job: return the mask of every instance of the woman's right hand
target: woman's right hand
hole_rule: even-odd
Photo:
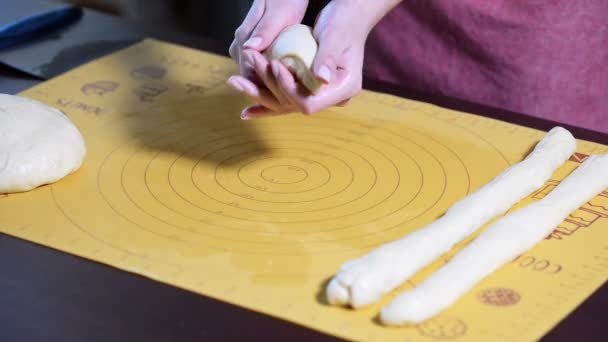
[[[308,7],[308,0],[255,0],[246,17],[235,33],[235,37],[229,49],[230,56],[234,59],[239,66],[240,70],[240,75],[248,79],[261,86],[263,84],[256,73],[250,59],[243,52],[248,49],[257,51],[261,53],[269,47],[274,41],[282,30],[289,26],[301,23]]]

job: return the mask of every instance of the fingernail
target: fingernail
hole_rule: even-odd
[[[247,51],[243,52],[243,53],[247,62],[248,62],[250,66],[255,66],[256,64],[255,58],[254,58],[253,54]]]
[[[275,61],[271,62],[271,68],[273,73],[276,78],[279,78],[280,74],[280,70],[278,65],[277,62],[273,62]]]
[[[244,92],[244,87],[237,81],[231,78],[226,82],[230,85],[230,86],[237,90],[241,92]]]
[[[330,70],[326,65],[322,65],[318,70],[316,76],[323,80],[325,83],[329,83],[331,78],[331,74]]]
[[[258,36],[256,36],[247,40],[243,45],[246,48],[250,48],[254,49],[259,47],[260,46],[262,42],[262,38]]]
[[[247,108],[246,108],[241,112],[240,116],[241,120],[250,120],[250,117],[248,115],[248,111],[249,107]]]

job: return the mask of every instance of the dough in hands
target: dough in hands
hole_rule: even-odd
[[[55,182],[80,168],[86,153],[85,145],[81,134],[68,118],[60,111],[37,101],[22,97],[4,94],[0,94],[0,193],[7,193],[28,191],[42,185]]]
[[[551,176],[556,169],[560,166],[576,151],[576,141],[569,131],[557,126],[547,134],[524,160],[510,167],[490,182],[453,205],[443,216],[434,222],[400,239],[384,245],[368,254],[344,264],[336,275],[330,282],[326,290],[327,300],[334,305],[345,305],[357,308],[371,304],[379,300],[383,295],[399,286],[421,269],[449,251],[453,246],[473,233],[495,217],[505,212],[515,204],[543,185]]]
[[[413,289],[405,292],[400,295],[381,311],[380,318],[384,324],[397,325],[408,323],[418,323],[432,317],[451,305],[481,280],[505,264],[543,240],[549,234],[570,214],[608,187],[608,155],[598,155],[590,157],[549,194],[541,200],[507,215],[497,221],[482,233],[446,264]]]
[[[318,50],[318,45],[313,35],[310,27],[302,24],[297,24],[285,28],[279,35],[268,50],[267,48],[266,55],[271,59],[280,60],[291,72],[295,74],[297,80],[301,83],[313,94],[318,92],[322,84],[314,75],[311,69],[314,60]]]

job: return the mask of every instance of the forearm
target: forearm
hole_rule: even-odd
[[[361,25],[369,31],[385,16],[396,6],[404,0],[336,0],[332,0],[342,2],[348,6],[352,6],[356,8],[357,12],[362,14],[362,22],[357,22],[356,25]]]
[[[333,0],[328,2],[318,17],[315,26],[315,35],[317,39],[322,38],[326,35],[338,35],[348,40],[348,37],[364,41],[377,23],[397,5],[402,1],[400,0]]]

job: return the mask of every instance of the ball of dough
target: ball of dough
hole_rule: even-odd
[[[266,53],[269,58],[281,61],[291,72],[295,74],[297,80],[301,83],[312,93],[317,93],[320,89],[322,84],[314,75],[311,70],[312,65],[318,50],[318,44],[314,37],[310,27],[302,24],[298,24],[287,27],[283,30],[276,39]]]
[[[0,193],[7,193],[28,191],[42,185],[52,183],[79,169],[86,153],[84,141],[79,131],[61,111],[34,100],[12,95],[0,94]]]

